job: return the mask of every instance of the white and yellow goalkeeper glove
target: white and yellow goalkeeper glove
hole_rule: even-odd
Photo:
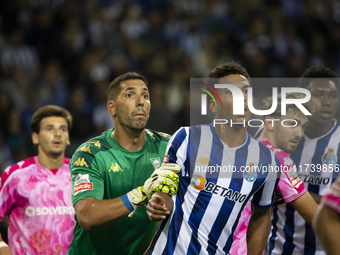
[[[160,168],[156,169],[150,177],[145,181],[144,185],[136,188],[132,190],[125,195],[121,197],[125,206],[131,211],[128,217],[132,217],[137,209],[147,204],[148,201],[152,195],[156,192],[162,192],[167,194],[171,196],[177,193],[179,183],[179,179],[178,174],[180,171],[180,166],[176,164],[169,164],[163,164]],[[128,199],[128,201],[125,200]]]
[[[146,180],[143,186],[148,200],[149,199],[150,199],[152,195],[156,192],[160,192],[165,193],[171,196],[177,193],[179,182],[179,178],[178,174],[180,171],[180,166],[176,164],[170,163],[168,163],[163,165],[159,168],[154,171],[150,178]]]

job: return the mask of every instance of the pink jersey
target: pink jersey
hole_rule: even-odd
[[[8,237],[10,249],[14,255],[31,254],[66,254],[71,243],[75,221],[74,216],[75,212],[72,204],[71,193],[71,177],[68,165],[70,160],[66,159],[55,175],[47,168],[40,164],[37,157],[31,157],[7,168],[1,176],[0,181],[0,220],[9,215]]]
[[[258,139],[276,154],[282,166],[283,171],[281,173],[281,177],[275,192],[280,192],[282,196],[286,203],[290,203],[300,197],[306,193],[306,189],[302,181],[299,179],[295,164],[289,156],[285,152],[280,149],[275,148],[268,140],[264,139]],[[247,255],[246,235],[249,222],[251,215],[251,204],[249,203],[242,213],[239,220],[238,224],[235,230],[232,246],[229,253],[232,255]]]
[[[322,199],[321,203],[326,205],[340,213],[340,173],[337,178],[333,183],[330,189]]]

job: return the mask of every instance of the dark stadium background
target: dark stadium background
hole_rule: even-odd
[[[7,166],[37,153],[31,142],[29,123],[33,112],[42,105],[55,104],[67,108],[73,115],[73,127],[70,135],[71,145],[66,152],[66,156],[70,157],[79,144],[113,126],[113,122],[106,110],[106,94],[110,81],[124,72],[135,71],[147,76],[151,93],[152,108],[148,128],[173,134],[179,126],[190,125],[189,110],[189,93],[190,77],[206,77],[209,71],[218,64],[233,60],[245,66],[251,77],[299,77],[309,65],[326,65],[340,74],[340,2],[336,0],[307,1],[299,0],[161,0],[9,0],[0,2],[0,174]]]

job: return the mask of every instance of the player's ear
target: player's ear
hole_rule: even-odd
[[[266,116],[264,119],[264,123],[267,130],[271,132],[275,131],[274,130],[276,119],[276,118],[270,116]]]
[[[210,109],[213,113],[217,113],[218,108],[217,110],[217,104],[216,106],[214,102],[211,98],[209,104],[210,107]]]
[[[33,144],[38,145],[39,143],[39,137],[37,133],[35,132],[33,132],[31,138],[32,136],[32,140]]]
[[[107,108],[109,113],[113,118],[116,114],[115,102],[112,100],[111,100],[107,102]]]

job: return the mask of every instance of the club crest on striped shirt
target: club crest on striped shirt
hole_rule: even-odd
[[[322,163],[325,164],[334,164],[336,163],[338,158],[337,159],[337,155],[334,153],[334,149],[332,148],[328,148],[327,153],[326,151],[322,157]]]
[[[254,163],[250,162],[248,166],[245,169],[243,173],[243,176],[246,181],[250,182],[254,182],[256,180],[257,176],[256,170],[254,166]]]

